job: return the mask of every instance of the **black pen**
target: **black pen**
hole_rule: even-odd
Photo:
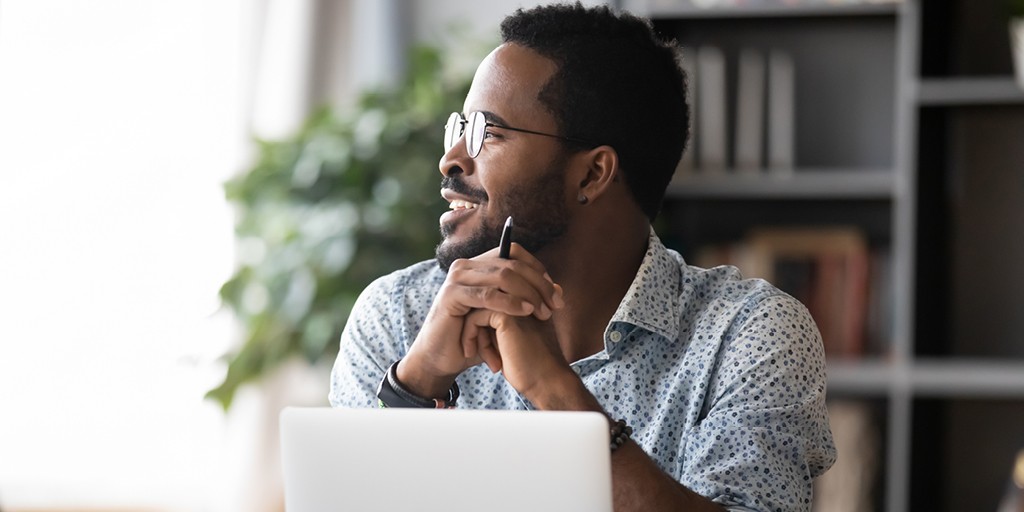
[[[511,237],[511,233],[513,225],[513,220],[510,215],[505,222],[500,241],[499,248],[499,257],[503,259],[509,259],[512,241]]]

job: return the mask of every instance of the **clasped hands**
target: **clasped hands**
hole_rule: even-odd
[[[518,244],[513,243],[509,259],[500,259],[497,248],[470,259],[459,259],[453,263],[414,343],[397,368],[399,380],[412,391],[425,397],[440,396],[447,392],[455,377],[470,367],[484,363],[494,372],[502,371],[505,378],[514,388],[528,398],[533,390],[547,378],[565,371],[574,374],[563,356],[551,318],[565,306],[561,287],[553,282],[540,261]]]

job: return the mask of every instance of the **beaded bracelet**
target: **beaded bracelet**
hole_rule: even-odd
[[[633,430],[624,420],[620,419],[615,422],[611,429],[610,449],[614,453],[618,448],[622,446],[629,440]]]

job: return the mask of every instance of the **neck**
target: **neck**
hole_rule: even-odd
[[[606,327],[632,283],[647,250],[650,228],[646,217],[624,226],[621,217],[612,224],[589,223],[571,229],[557,246],[538,256],[545,265],[553,280],[563,288],[566,306],[552,317],[563,354],[568,362],[572,362],[596,353],[604,348],[603,334]],[[610,226],[607,230],[593,229],[595,225]]]

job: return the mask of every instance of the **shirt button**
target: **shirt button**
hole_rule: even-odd
[[[620,332],[616,331],[612,331],[609,335],[610,340],[613,342],[618,342],[621,340],[622,336]]]

